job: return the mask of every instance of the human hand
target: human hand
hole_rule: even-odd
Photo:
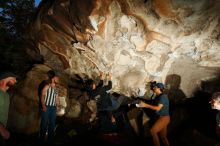
[[[116,120],[114,116],[112,114],[111,118],[111,122],[114,124],[116,124]]]
[[[112,78],[112,74],[110,73],[108,73],[109,79],[110,81]]]
[[[104,80],[104,73],[102,72],[100,72],[100,80]]]
[[[4,139],[8,139],[10,137],[10,133],[1,123],[0,126],[0,134]]]
[[[56,105],[56,109],[58,112],[61,108],[61,106],[60,105]]]
[[[46,112],[46,106],[44,104],[42,107],[42,111],[45,112]]]
[[[137,105],[136,103],[136,107],[144,108],[148,108],[149,104],[146,103],[142,101],[140,101]]]

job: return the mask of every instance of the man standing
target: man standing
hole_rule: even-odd
[[[8,73],[1,73],[0,76],[0,145],[2,146],[6,146],[6,144],[5,140],[6,140],[10,137],[10,133],[7,129],[6,127],[8,118],[8,113],[9,109],[10,99],[9,94],[7,92],[10,87],[14,86],[17,81],[16,79],[16,75],[10,72],[6,72]]]
[[[41,118],[40,133],[40,137],[43,143],[47,142],[50,143],[52,142],[54,135],[55,126],[56,118],[56,107],[59,106],[58,92],[56,86],[57,85],[59,81],[59,77],[57,76],[53,76],[55,77],[52,77],[49,83],[45,85],[43,89],[42,90],[40,98],[41,106]],[[46,135],[48,136],[46,139]]]

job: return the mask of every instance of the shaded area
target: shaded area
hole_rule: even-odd
[[[74,145],[82,145],[84,144],[95,145],[147,145],[152,146],[152,141],[150,135],[149,128],[150,122],[143,124],[143,115],[145,114],[149,115],[148,111],[139,109],[134,106],[129,107],[125,106],[121,106],[118,112],[117,119],[117,126],[112,128],[112,131],[104,132],[99,128],[100,124],[98,120],[96,120],[91,123],[84,119],[87,117],[75,118],[58,117],[57,120],[56,135],[54,141],[54,146]],[[193,97],[189,98],[181,98],[181,102],[177,102],[173,103],[173,107],[171,113],[171,122],[168,128],[168,136],[171,146],[216,146],[220,144],[220,141],[217,137],[215,130],[216,123],[215,118],[216,110],[211,109],[209,102],[211,98],[211,93],[218,90],[219,84],[219,78],[217,78],[209,81],[203,82],[201,89],[195,92]],[[38,134],[39,133],[35,133],[31,135],[24,135],[17,133],[12,133],[12,136],[8,142],[8,146],[12,146],[16,145],[23,146],[36,146],[40,145]],[[130,121],[131,120],[128,113],[133,110],[134,112],[136,117],[135,117],[138,122],[138,133],[135,133],[133,128],[131,128]],[[178,75],[171,76],[179,80],[172,80],[177,88],[180,82]],[[78,82],[79,86],[78,87],[79,89],[83,88],[83,82],[80,78],[74,82]],[[77,84],[71,84],[71,88],[75,89]],[[85,99],[80,99],[81,97],[79,99],[82,104],[83,104]],[[181,90],[180,88],[175,91]],[[182,95],[182,90],[180,95]],[[83,112],[84,114],[87,112]]]
[[[215,128],[216,128],[216,121],[215,116],[217,112],[217,111],[212,109],[210,104],[209,103],[212,93],[216,91],[219,91],[219,80],[220,78],[216,78],[208,81],[203,81],[200,89],[196,91],[195,92],[193,97],[184,99],[173,107],[173,114],[177,111],[176,115],[171,115],[171,116],[174,120],[177,116],[181,119],[181,123],[177,126],[170,131],[169,135],[172,143],[170,144],[181,146],[215,146],[220,144],[220,140],[217,136]],[[174,125],[176,125],[171,123],[170,126]]]
[[[215,146],[220,143],[219,139],[217,139],[215,132],[215,111],[212,110],[206,101],[209,97],[207,93],[199,92],[195,95],[198,95],[190,99],[187,99],[181,106],[177,106],[175,110],[186,111],[183,114],[184,118],[175,129],[170,129],[168,135],[171,145],[186,146]],[[122,126],[125,126],[123,122],[119,120],[120,125],[118,131],[112,132],[107,134],[101,132],[97,124],[98,123],[83,123],[79,120],[68,119],[61,117],[57,119],[56,137],[55,135],[54,146],[71,145],[81,145],[85,144],[96,145],[134,145],[145,144],[151,146],[152,142],[149,135],[149,131],[144,131],[147,133],[144,135],[133,135],[132,131],[130,131]],[[11,138],[8,142],[9,146],[19,145],[20,146],[35,146],[39,145],[38,133],[31,135],[25,135],[17,134],[13,133]],[[143,125],[142,130],[147,130]]]

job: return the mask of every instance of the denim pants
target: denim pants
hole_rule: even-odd
[[[126,99],[128,97],[124,96],[120,96],[116,98],[111,96],[110,98],[111,98],[112,105],[102,109],[100,110],[105,111],[113,111],[117,110]]]
[[[46,142],[48,140],[48,142],[51,142],[54,136],[55,125],[56,119],[56,107],[54,106],[46,106],[46,112],[42,112],[41,114],[41,118],[40,133],[40,137],[42,141],[42,142]],[[46,137],[46,132],[48,135],[47,134],[48,139],[47,140]]]

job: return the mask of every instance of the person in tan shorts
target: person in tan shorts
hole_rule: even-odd
[[[169,107],[169,100],[167,95],[163,93],[164,89],[165,89],[164,84],[160,83],[155,83],[151,88],[151,89],[154,93],[156,96],[154,100],[156,101],[155,104],[149,104],[142,101],[141,100],[139,104],[137,104],[137,107],[144,108],[148,108],[154,110],[158,116],[159,117],[153,125],[151,129],[150,128],[151,135],[153,139],[153,142],[155,146],[160,146],[160,139],[161,139],[165,146],[169,146],[169,142],[167,136],[167,127],[170,122]]]

